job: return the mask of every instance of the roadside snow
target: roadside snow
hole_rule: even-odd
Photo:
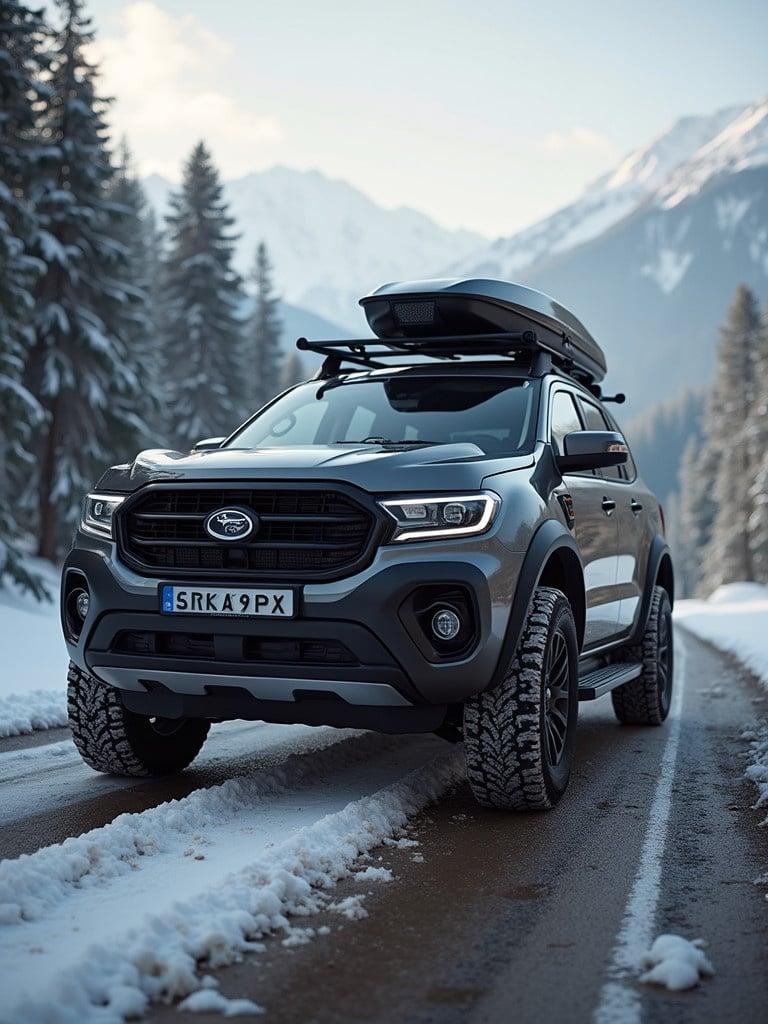
[[[692,942],[678,935],[666,934],[658,937],[642,959],[642,966],[646,971],[639,980],[644,983],[661,985],[672,991],[682,991],[697,986],[702,978],[715,975],[714,968],[702,950],[704,943],[699,939]]]
[[[30,1024],[117,1024],[127,1017],[140,1015],[151,1001],[169,1001],[201,990],[198,965],[213,969],[262,948],[258,940],[276,929],[296,938],[290,917],[304,918],[327,906],[350,918],[365,915],[361,897],[349,897],[332,906],[330,893],[336,881],[355,872],[361,856],[400,832],[409,819],[463,776],[463,756],[456,749],[425,762],[442,744],[422,737],[406,741],[364,734],[307,757],[297,757],[261,777],[236,779],[138,814],[120,816],[112,824],[30,855],[0,864],[0,900],[5,908],[0,933],[0,1021]],[[205,859],[184,855],[188,848]]]
[[[755,809],[760,809],[768,807],[768,726],[764,725],[756,731],[749,734],[745,734],[745,738],[750,739],[750,762],[745,772],[747,778],[754,783],[758,790],[758,799],[755,805]],[[762,822],[763,826],[768,825],[768,816]],[[762,880],[768,882],[768,875]]]
[[[40,730],[67,725],[66,701],[64,692],[34,690],[24,694],[13,694],[6,697],[0,697],[0,738],[29,733],[35,730]]]
[[[66,678],[68,661],[59,623],[57,599],[59,573],[47,563],[34,564],[35,571],[40,572],[52,597],[51,601],[38,602],[30,595],[20,593],[11,587],[0,588],[0,649],[2,653],[0,672],[0,738],[66,724]]]
[[[700,638],[733,655],[755,676],[764,688],[768,691],[768,586],[750,582],[741,582],[720,586],[707,601],[683,601],[676,603],[675,617]],[[756,786],[759,794],[754,808],[759,809],[768,806],[768,725],[764,723],[748,728],[743,737],[751,741],[749,759],[745,774]],[[768,817],[762,823],[768,824]],[[762,881],[768,881],[767,874]]]
[[[768,586],[755,583],[735,583],[722,586],[706,601],[688,600],[675,602],[675,618],[696,635],[724,651],[734,655],[759,678],[763,685],[768,689]]]

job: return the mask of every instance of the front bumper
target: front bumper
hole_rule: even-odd
[[[91,601],[89,613],[78,641],[66,637],[70,657],[79,667],[119,690],[129,710],[166,717],[244,718],[359,726],[395,731],[427,731],[438,727],[448,707],[486,688],[495,676],[522,556],[493,536],[462,541],[381,547],[367,569],[347,579],[298,587],[298,616],[288,621],[160,614],[159,580],[140,576],[119,562],[114,544],[79,533],[64,568],[64,587],[69,573],[80,572],[87,578]],[[403,605],[416,588],[426,585],[460,585],[473,595],[478,638],[469,653],[457,661],[431,661],[412,621],[402,614]],[[312,642],[337,641],[352,657],[336,664],[277,663],[243,658],[244,642],[261,639]],[[206,657],[125,653],[115,639],[125,631],[205,634],[210,648]]]

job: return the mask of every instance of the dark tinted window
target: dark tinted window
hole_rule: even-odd
[[[392,441],[471,442],[488,454],[515,454],[532,448],[538,382],[511,378],[486,378],[449,376],[392,376],[308,383],[298,386],[269,407],[230,441],[230,447],[247,448],[322,445],[359,442],[369,439],[387,439]]]
[[[551,407],[551,426],[550,431],[552,444],[557,454],[564,455],[562,440],[569,433],[584,429],[580,420],[573,396],[569,392],[559,391],[553,395]]]

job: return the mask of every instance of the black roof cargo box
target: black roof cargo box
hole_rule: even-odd
[[[371,329],[380,339],[425,338],[436,336],[478,336],[528,330],[534,330],[539,343],[561,360],[569,361],[595,383],[601,382],[607,372],[603,351],[581,322],[567,309],[545,294],[519,284],[487,279],[439,279],[425,281],[392,283],[383,286],[360,300]]]

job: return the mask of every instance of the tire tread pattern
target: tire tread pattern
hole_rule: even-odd
[[[647,624],[640,644],[631,651],[634,658],[642,662],[643,670],[639,677],[611,691],[611,695],[614,712],[621,724],[661,726],[666,717],[663,711],[658,686],[658,645],[659,623],[662,605],[667,597],[666,591],[656,584],[653,591]]]
[[[502,809],[542,810],[551,808],[558,798],[548,788],[544,770],[543,734],[541,724],[542,677],[544,671],[551,623],[559,606],[568,602],[560,591],[550,587],[538,587],[534,594],[517,650],[498,685],[468,700],[464,710],[464,737],[468,780],[475,797],[482,806]]]
[[[82,758],[91,768],[103,773],[122,776],[145,777],[183,770],[196,757],[204,742],[209,726],[208,722],[200,722],[182,738],[182,742],[173,743],[175,738],[158,735],[143,736],[131,727],[131,713],[124,709],[115,690],[79,669],[74,663],[70,662],[67,693],[69,721],[74,742]],[[162,768],[153,757],[152,745],[163,751]]]

